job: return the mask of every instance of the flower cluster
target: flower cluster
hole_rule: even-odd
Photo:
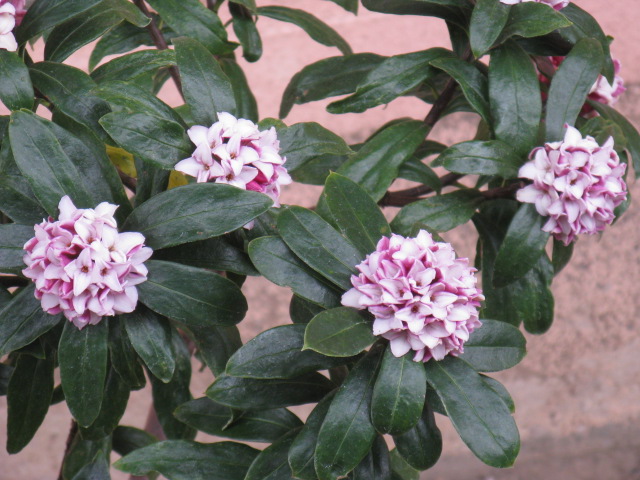
[[[601,146],[590,136],[583,138],[578,130],[566,125],[567,130],[563,141],[546,144],[533,150],[530,155],[530,161],[521,167],[519,173],[520,177],[533,180],[533,183],[517,191],[517,199],[522,202],[535,204],[537,211],[544,216],[550,216],[542,230],[549,232],[558,240],[568,246],[578,234],[594,234],[603,230],[614,218],[614,209],[626,199],[626,185],[623,179],[626,165],[620,162],[619,158],[613,147],[614,141],[610,138]]]
[[[291,179],[284,165],[286,159],[279,155],[279,142],[277,138],[275,128],[259,132],[258,126],[248,119],[238,119],[227,112],[218,113],[219,120],[210,127],[193,126],[187,132],[196,148],[192,156],[177,163],[174,169],[196,178],[198,183],[209,182],[226,183],[244,189],[263,193],[273,198],[275,206],[280,206],[279,199],[281,186],[291,183]]]
[[[500,2],[504,4],[511,5],[528,2],[533,2],[546,4],[552,7],[557,10],[561,10],[570,4],[570,0],[500,0]]]
[[[341,304],[359,309],[367,308],[374,316],[373,333],[390,340],[391,352],[396,356],[402,356],[411,350],[415,351],[414,361],[442,360],[448,353],[455,356],[463,352],[463,345],[473,330],[481,325],[478,316],[480,301],[484,300],[481,290],[476,287],[475,269],[469,266],[468,258],[455,258],[455,252],[450,244],[434,241],[428,232],[421,230],[416,238],[406,238],[399,235],[384,237],[378,242],[376,250],[357,266],[360,274],[351,278],[353,287],[343,295]]]
[[[17,23],[21,20],[21,15],[18,19],[17,17],[18,12],[16,8],[16,3],[19,4],[18,7],[24,7],[24,0],[15,0],[12,2],[5,0],[0,0],[0,49],[4,49],[10,51],[17,51],[18,45],[12,32]]]
[[[80,329],[89,324],[97,324],[102,317],[132,312],[137,304],[138,297],[136,285],[145,281],[147,277],[147,268],[142,263],[152,255],[152,249],[144,246],[144,235],[135,232],[118,233],[116,222],[113,215],[118,206],[103,202],[94,209],[77,209],[69,197],[65,195],[59,203],[60,216],[56,222],[51,218],[34,227],[35,236],[25,244],[24,262],[27,266],[22,273],[34,281],[36,287],[35,296],[41,301],[42,309],[51,314],[62,313]]]

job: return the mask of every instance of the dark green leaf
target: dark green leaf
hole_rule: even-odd
[[[328,0],[339,5],[346,10],[352,13],[357,14],[358,5],[358,1],[356,0]]]
[[[339,114],[351,112],[360,113],[370,108],[387,103],[415,88],[436,72],[429,66],[430,62],[437,58],[450,55],[450,51],[438,47],[423,51],[409,53],[386,58],[370,71],[358,85],[354,94],[346,98],[330,104],[326,109],[331,113]]]
[[[263,410],[317,402],[335,387],[334,383],[321,374],[313,372],[289,379],[256,379],[221,376],[209,387],[206,393],[208,397],[217,402],[236,409]]]
[[[373,199],[359,185],[348,178],[332,172],[327,179],[324,191],[324,198],[331,215],[333,222],[345,236],[349,239],[362,255],[366,255],[375,250],[378,242],[382,237],[390,235],[390,227],[381,211]]]
[[[51,315],[43,311],[39,300],[34,297],[34,285],[29,285],[17,293],[10,302],[3,306],[0,312],[0,357],[25,346],[29,344],[55,326],[60,322],[61,315]]]
[[[304,349],[311,349],[328,356],[349,357],[359,353],[374,342],[375,338],[372,331],[372,322],[368,317],[351,308],[345,307],[340,307],[322,312],[315,316],[307,326],[305,333]]]
[[[86,465],[79,470],[72,480],[110,480],[109,464],[103,452],[98,452],[92,462]]]
[[[345,163],[336,172],[347,177],[361,185],[376,201],[380,200],[397,175],[399,166],[410,157],[422,142],[428,131],[428,127],[423,122],[412,120],[397,123],[387,127],[377,133],[370,139]]]
[[[54,386],[53,374],[55,365],[53,352],[49,352],[48,359],[37,359],[29,355],[19,355],[12,374],[8,384],[7,403],[8,407],[7,440],[7,453],[14,454],[20,452],[32,439],[48,412]]]
[[[103,0],[103,2],[116,12],[126,21],[138,27],[146,27],[150,22],[150,18],[141,11],[138,7],[127,0]]]
[[[392,473],[392,480],[419,480],[420,472],[416,470],[407,463],[404,459],[399,453],[397,449],[393,449],[390,453],[390,457]]]
[[[84,72],[76,68],[63,64],[51,62],[41,62],[30,66],[30,74],[34,87],[54,103],[56,108],[61,112],[76,121],[86,126],[102,138],[106,137],[98,122],[101,117],[110,111],[107,103],[91,92],[96,85],[94,81]]]
[[[325,356],[309,350],[303,350],[306,325],[302,324],[278,326],[263,332],[254,338],[233,354],[227,364],[226,373],[230,376],[267,379],[272,378],[289,378],[317,370],[325,370],[345,363],[345,360]]]
[[[86,429],[80,429],[80,433],[84,439],[97,441],[111,434],[118,424],[126,409],[130,393],[130,388],[113,368],[109,368],[105,385],[104,396],[99,414],[94,422]]]
[[[398,436],[394,436],[394,442],[399,453],[410,466],[418,470],[426,470],[434,466],[440,457],[442,450],[442,438],[441,433],[436,424],[433,411],[428,404],[425,404],[418,421],[416,425],[405,433]]]
[[[345,291],[351,287],[351,275],[357,273],[355,266],[361,261],[363,257],[354,246],[334,229],[317,214],[302,207],[293,206],[283,211],[278,218],[278,227],[283,239],[296,255],[302,259],[306,264]]]
[[[289,310],[290,316],[293,323],[302,324],[308,324],[316,315],[324,310],[324,308],[317,305],[294,294],[291,299]]]
[[[91,9],[102,0],[50,0],[43,2],[35,2],[29,7],[20,27],[17,31],[19,43],[23,43],[45,32],[55,26],[75,16]]]
[[[128,337],[133,347],[152,373],[159,379],[166,383],[170,381],[174,373],[175,367],[175,359],[171,344],[171,327],[167,319],[143,307],[138,307],[134,312],[120,317],[125,326]]]
[[[517,328],[505,322],[482,319],[482,326],[472,333],[469,340],[464,344],[464,353],[459,357],[467,362],[477,371],[488,372],[501,371],[517,365],[524,357],[526,353],[526,340]]]
[[[319,433],[315,456],[315,467],[319,480],[334,480],[344,476],[356,467],[369,451],[376,437],[376,431],[370,420],[370,410],[373,387],[382,356],[382,352],[376,351],[362,358],[351,371],[332,401]]]
[[[71,443],[64,460],[62,471],[62,478],[65,480],[73,479],[84,467],[97,461],[99,455],[108,461],[106,457],[110,454],[111,446],[111,438],[108,436],[98,441],[83,440],[81,435],[76,435]]]
[[[8,386],[10,378],[14,369],[14,367],[0,362],[0,396],[3,396],[7,395]]]
[[[354,470],[351,476],[352,480],[368,480],[372,479],[381,480],[391,480],[391,470],[389,452],[385,441],[382,436],[378,436],[374,442],[371,450],[367,455]]]
[[[530,57],[516,44],[511,41],[492,51],[489,73],[489,90],[491,111],[496,138],[512,146],[518,153],[528,154],[537,141],[542,108],[540,89],[540,83]]]
[[[227,58],[221,58],[220,64],[225,75],[230,79],[235,98],[235,110],[237,118],[245,118],[257,122],[258,120],[258,108],[256,100],[249,86],[248,81],[243,70],[235,60]]]
[[[249,446],[232,442],[220,442],[212,444],[204,444],[180,440],[171,440],[156,443],[135,451],[116,462],[116,468],[129,473],[140,476],[156,471],[170,480],[242,480],[252,462],[259,452]]]
[[[393,355],[390,348],[387,348],[374,386],[371,408],[371,419],[378,432],[385,434],[397,435],[405,433],[415,426],[422,412],[426,394],[426,376],[423,363],[412,361],[412,353],[399,358]]]
[[[370,10],[383,13],[433,16],[446,19],[461,21],[463,13],[459,7],[461,1],[457,0],[363,0],[362,2],[364,7]]]
[[[432,66],[442,70],[451,75],[460,86],[465,97],[469,103],[482,118],[486,122],[490,122],[491,116],[488,95],[488,82],[487,77],[478,70],[475,66],[456,57],[448,57],[444,56],[436,59],[430,62]]]
[[[138,286],[140,301],[156,312],[160,314],[190,326],[203,327],[215,325],[220,326],[234,325],[241,321],[247,310],[247,303],[239,288],[231,281],[211,271],[164,261],[152,260],[145,263],[149,270],[148,280]]]
[[[279,117],[284,118],[289,114],[294,104],[302,104],[335,96],[353,93],[368,73],[383,61],[385,57],[370,53],[363,53],[350,55],[333,57],[324,59],[307,66],[293,76],[285,90],[280,107]]]
[[[18,110],[22,108],[31,109],[34,101],[34,94],[28,70],[24,63],[16,53],[5,50],[0,50],[0,99],[9,110]]]
[[[554,274],[558,274],[569,262],[573,253],[575,243],[571,243],[567,246],[564,245],[564,243],[558,240],[554,239],[553,241],[553,245],[552,262],[554,270]]]
[[[405,235],[410,235],[413,231],[415,225],[425,226],[438,231],[447,231],[467,222],[471,218],[482,201],[482,197],[477,191],[468,189],[435,196],[414,202],[402,208],[391,223],[392,231]]]
[[[478,0],[472,14],[470,26],[470,41],[473,54],[477,58],[482,57],[491,47],[500,35],[507,22],[509,15],[510,7],[502,3],[498,0]]]
[[[99,414],[102,402],[107,368],[107,355],[108,321],[104,318],[99,324],[86,326],[81,330],[68,320],[65,323],[59,346],[58,355],[61,382],[67,404],[72,414],[80,426],[86,427],[92,424]]]
[[[139,231],[145,236],[147,245],[155,249],[163,248],[206,239],[227,233],[243,226],[268,209],[273,201],[265,195],[255,192],[242,190],[232,186],[221,184],[206,183],[204,184],[192,184],[176,188],[155,196],[134,210],[123,226],[123,230]]]
[[[35,224],[41,222],[43,218],[47,218],[47,214],[36,198],[27,179],[21,175],[9,175],[4,173],[0,177],[0,210],[10,218],[16,222],[27,224]],[[6,141],[3,145],[10,150],[10,142]]]
[[[511,466],[515,460],[520,446],[519,433],[508,408],[500,398],[467,363],[452,356],[440,361],[429,361],[425,365],[429,384],[435,389],[443,403],[449,417],[461,438],[478,458],[488,465],[500,468]]]
[[[146,380],[143,370],[138,357],[129,339],[125,329],[123,320],[121,316],[110,320],[109,325],[109,347],[111,366],[129,386],[132,389],[139,389],[145,386]]]
[[[242,346],[242,342],[240,336],[238,328],[234,326],[224,327],[213,326],[203,327],[197,327],[191,326],[190,329],[193,333],[193,337],[199,352],[204,361],[214,374],[218,376],[224,372],[228,360],[234,352]]]
[[[546,218],[540,216],[533,204],[523,204],[518,211],[509,225],[506,235],[496,257],[493,275],[493,286],[498,287],[503,287],[523,277],[528,271],[532,269],[543,253],[549,237],[549,233],[541,230]]]
[[[288,410],[283,408],[270,410],[244,412],[239,419],[233,421],[233,409],[217,403],[207,397],[203,397],[186,403],[178,407],[175,413],[176,417],[183,422],[208,434],[223,437],[244,441],[272,443],[291,430],[302,425],[301,420]]]
[[[574,47],[559,67],[552,79],[547,102],[546,125],[546,133],[545,137],[547,141],[554,141],[561,140],[564,136],[564,124],[575,125],[575,121],[586,100],[588,93],[600,74],[604,59],[602,50],[599,41],[592,39],[581,39]]]
[[[14,224],[7,224],[5,225],[0,225],[0,271],[4,273],[20,273],[25,267],[23,259],[25,252],[23,247],[26,242],[36,235],[32,226]]]
[[[191,440],[196,436],[196,431],[175,417],[174,412],[179,406],[193,399],[189,387],[191,379],[191,355],[179,333],[176,329],[171,329],[172,349],[175,355],[176,363],[174,375],[169,383],[165,383],[153,376],[149,376],[152,385],[153,405],[163,432],[170,439],[182,439]]]
[[[101,83],[113,81],[129,81],[144,74],[155,71],[160,68],[172,66],[176,65],[174,50],[142,50],[126,55],[118,57],[100,66],[91,73],[91,78],[97,83]]]
[[[182,81],[182,90],[186,101],[190,108],[195,123],[201,125],[211,125],[217,121],[217,112],[227,112],[235,115],[236,106],[233,89],[230,81],[216,60],[202,44],[192,38],[181,37],[174,40],[177,63]]]
[[[515,413],[515,406],[514,402],[506,388],[501,383],[494,379],[485,375],[481,374],[480,376],[484,382],[498,394],[502,400],[507,406],[511,413]]]
[[[261,58],[263,50],[262,41],[251,11],[246,8],[243,8],[231,2],[228,6],[233,19],[233,29],[241,44],[243,49],[243,57],[249,62],[255,62]],[[254,12],[256,8],[254,2],[253,8]]]
[[[501,35],[501,40],[503,41],[512,36],[517,36],[526,38],[543,36],[556,30],[573,25],[561,12],[547,8],[548,5],[530,2],[513,5],[510,10],[508,22]]]
[[[507,144],[498,140],[483,141],[472,141],[460,143],[448,148],[438,157],[438,161],[449,171],[458,173],[480,175],[497,175],[507,179],[517,177],[519,168],[523,162],[523,158]]]
[[[257,9],[259,15],[294,24],[303,29],[312,39],[321,44],[328,46],[336,46],[343,54],[347,55],[352,53],[351,49],[347,42],[334,30],[329,26],[311,14],[303,10],[295,9],[279,6],[265,6]]]
[[[294,293],[314,303],[327,308],[331,308],[340,305],[340,293],[336,287],[312,270],[296,256],[279,237],[268,236],[255,239],[249,244],[248,251],[252,261],[261,274],[277,285],[290,287]]]
[[[299,430],[296,430],[285,435],[263,450],[255,459],[248,471],[245,480],[293,480],[291,469],[288,462],[288,455],[289,449]]]
[[[317,123],[313,122],[295,124],[289,127],[278,129],[278,135],[280,143],[280,155],[287,158],[286,166],[288,170],[292,171],[300,167],[310,160],[324,154],[341,155],[347,155],[353,152],[341,137],[328,130]]]
[[[135,450],[142,448],[157,442],[157,440],[154,436],[143,430],[128,426],[118,426],[114,431],[112,436],[113,446],[113,450],[120,455],[124,456]]]
[[[159,13],[162,18],[173,30],[181,35],[188,36],[198,41],[208,49],[212,55],[220,55],[232,52],[237,44],[228,42],[226,32],[220,19],[213,11],[208,9],[198,0],[151,0],[147,2]]]

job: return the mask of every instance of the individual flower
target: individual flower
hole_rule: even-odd
[[[533,2],[546,4],[552,7],[557,10],[561,10],[570,4],[570,0],[500,0],[500,2],[504,4],[511,5],[528,2]]]
[[[568,246],[580,234],[594,234],[603,230],[614,218],[614,209],[626,199],[626,185],[623,179],[626,165],[620,161],[614,148],[614,141],[611,136],[601,147],[591,135],[583,138],[579,131],[571,126],[565,125],[566,133],[563,141],[550,143],[534,149],[529,156],[530,160],[519,169],[519,177],[530,179],[533,183],[517,191],[517,199],[522,202],[534,204],[539,214],[550,217],[543,227],[544,231],[549,232],[558,240]]]
[[[475,270],[466,258],[457,258],[450,243],[436,242],[428,232],[421,230],[415,239],[393,234],[390,238],[384,237],[378,242],[376,250],[370,254],[356,267],[360,273],[351,277],[352,288],[342,296],[342,305],[362,309],[368,309],[374,316],[373,333],[389,340],[392,353],[399,358],[411,350],[415,351],[414,361],[442,360],[448,353],[455,356],[463,352],[463,345],[473,331],[481,325],[478,316],[479,303],[485,298],[476,286]]]
[[[4,49],[10,51],[17,51],[18,46],[12,31],[16,24],[16,8],[10,3],[6,3],[1,5],[0,6],[0,49]]]
[[[275,206],[280,206],[279,197],[282,186],[291,183],[291,179],[284,165],[286,159],[279,155],[279,144],[274,127],[260,132],[257,125],[246,119],[238,119],[227,112],[218,113],[218,121],[208,128],[204,126],[192,126],[187,133],[196,147],[192,156],[177,163],[175,169],[183,173],[196,178],[198,183],[210,182],[225,183],[247,190],[251,190],[263,193],[272,198]]]
[[[59,203],[59,217],[56,222],[52,217],[33,227],[36,235],[23,246],[26,253],[22,259],[27,266],[22,273],[35,282],[35,297],[40,300],[43,310],[51,314],[62,313],[80,329],[89,324],[97,324],[103,317],[132,312],[137,304],[138,296],[136,285],[145,281],[147,277],[147,269],[143,263],[152,255],[152,249],[144,246],[144,235],[134,232],[118,233],[116,221],[113,215],[118,206],[104,202],[93,209],[77,209],[68,196],[64,196]]]
[[[16,25],[20,25],[27,11],[25,7],[26,5],[26,0],[0,0],[0,8],[6,4],[12,5],[15,9],[15,21]]]

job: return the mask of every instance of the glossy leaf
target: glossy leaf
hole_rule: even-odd
[[[327,179],[324,191],[324,199],[331,214],[331,219],[345,237],[349,239],[362,255],[366,255],[375,250],[378,242],[382,237],[390,235],[390,227],[381,211],[375,202],[359,185],[348,178],[332,172]]]
[[[373,387],[382,356],[380,352],[374,352],[362,358],[350,372],[347,378],[341,386],[332,401],[319,433],[315,456],[315,467],[319,480],[335,480],[344,476],[356,467],[369,451],[376,437],[376,431],[370,420],[370,410]]]
[[[489,91],[491,112],[493,120],[493,127],[496,138],[510,145],[518,152],[522,154],[528,154],[536,143],[539,129],[542,107],[539,80],[530,58],[518,45],[512,42],[508,42],[502,46],[493,50],[489,70]]]
[[[7,224],[5,225],[0,225],[0,271],[4,273],[20,273],[25,267],[23,259],[25,252],[23,248],[25,243],[36,235],[32,226],[13,224]]]
[[[124,456],[133,451],[147,446],[157,442],[158,440],[151,434],[143,430],[128,426],[118,426],[114,431],[112,435],[113,450],[120,455]]]
[[[392,480],[389,451],[383,436],[378,436],[374,442],[371,450],[367,455],[354,470],[351,475],[352,480],[367,480],[371,479],[384,480]]]
[[[321,44],[328,46],[336,46],[343,54],[347,55],[352,53],[351,49],[346,41],[334,30],[328,25],[309,13],[303,10],[279,6],[267,6],[257,8],[258,15],[272,18],[277,20],[294,24],[303,29],[312,39]]]
[[[429,66],[430,62],[436,58],[449,55],[450,51],[440,48],[434,48],[428,50],[404,54],[386,58],[370,71],[358,85],[354,94],[346,98],[330,104],[326,109],[331,113],[339,114],[352,112],[361,113],[368,109],[387,103],[412,90],[434,74],[434,70]]]
[[[434,412],[427,403],[421,413],[416,425],[405,433],[393,437],[398,452],[410,466],[418,470],[426,470],[434,466],[440,457],[442,450],[442,438],[441,433],[435,422]]]
[[[523,37],[526,38],[543,36],[552,32],[573,25],[564,15],[562,11],[557,11],[554,9],[544,8],[548,5],[528,2],[526,3],[516,4],[511,7],[507,24],[501,35],[501,41],[513,36]]]
[[[288,451],[298,431],[293,431],[285,435],[273,443],[261,452],[255,459],[248,471],[245,480],[277,480],[292,479],[292,474],[291,469],[288,463]]]
[[[351,288],[351,275],[357,273],[355,266],[362,260],[362,256],[355,247],[317,214],[301,207],[292,206],[286,209],[278,216],[278,226],[283,239],[292,250],[299,257],[310,267],[344,290]]]
[[[0,362],[0,396],[7,396],[8,385],[11,375],[14,369],[14,367]]]
[[[560,141],[564,136],[564,124],[573,125],[586,100],[587,95],[600,74],[604,59],[600,43],[593,39],[583,39],[577,43],[559,67],[552,79],[547,103],[546,124],[546,141]]]
[[[499,395],[502,400],[507,406],[511,413],[515,413],[515,406],[514,402],[506,388],[498,381],[491,377],[486,376],[481,374],[482,380]]]
[[[302,422],[292,413],[288,410],[283,408],[269,410],[244,412],[238,419],[233,420],[233,410],[229,407],[217,403],[207,397],[203,397],[188,402],[178,407],[175,412],[176,417],[183,422],[195,428],[208,434],[243,441],[272,443],[288,432],[301,426]]]
[[[249,62],[254,62],[260,59],[263,51],[262,42],[256,23],[253,18],[253,14],[257,9],[254,1],[250,11],[246,6],[244,9],[238,5],[234,5],[235,2],[230,2],[229,7],[232,18],[234,32],[241,44],[243,49],[243,57]]]
[[[128,81],[133,80],[142,75],[150,73],[162,68],[176,65],[175,54],[174,50],[143,50],[121,56],[113,59],[108,62],[103,64],[91,73],[91,77],[97,84],[113,81]]]
[[[107,370],[107,360],[108,352],[107,348],[108,326],[107,320],[103,319],[100,323],[93,325],[88,325],[81,330],[72,323],[66,320],[60,341],[58,355],[61,382],[67,404],[73,416],[80,425],[86,427],[92,424],[99,413],[103,398],[104,387]]]
[[[329,130],[314,122],[307,122],[305,123],[298,123],[288,127],[278,129],[278,136],[281,149],[279,153],[282,157],[286,157],[286,168],[292,171],[297,169],[312,159],[326,154],[339,155],[347,155],[353,152],[342,138]]]
[[[335,96],[353,93],[368,73],[383,61],[385,57],[370,53],[359,53],[350,55],[331,57],[316,62],[305,67],[299,72],[294,75],[284,91],[280,107],[279,117],[284,118],[289,114],[294,104],[302,104]]]
[[[371,419],[377,431],[383,434],[399,435],[405,433],[415,426],[422,413],[426,392],[426,376],[423,363],[412,361],[413,354],[406,355],[398,358],[387,347],[374,387],[371,408]]]
[[[451,421],[462,439],[476,456],[486,464],[500,468],[511,466],[515,460],[520,447],[519,433],[508,408],[500,398],[469,365],[459,359],[448,357],[441,361],[430,361],[425,364],[428,382],[436,391],[442,402]]]
[[[169,480],[216,480],[243,479],[251,463],[259,452],[249,446],[232,442],[221,442],[210,444],[205,444],[180,440],[170,440],[156,443],[134,451],[115,463],[116,468],[125,472],[140,476],[154,472],[158,472]]]
[[[352,13],[357,14],[358,5],[358,1],[356,0],[328,0],[339,5],[346,10]]]
[[[215,326],[199,327],[190,326],[198,351],[204,361],[211,370],[214,375],[218,376],[224,372],[228,360],[234,352],[242,346],[242,342],[240,336],[238,328],[234,326],[224,327]]]
[[[24,224],[36,224],[46,217],[47,213],[36,198],[28,181],[18,170],[15,175],[9,174],[3,174],[0,178],[0,209],[3,213],[16,222]],[[5,140],[4,145],[10,150],[10,142]]]
[[[202,44],[192,38],[181,37],[174,40],[177,63],[182,81],[182,91],[193,116],[194,122],[199,125],[210,125],[217,122],[217,112],[227,112],[235,115],[235,99],[231,82],[215,59]]]
[[[72,480],[110,480],[109,463],[102,452],[99,452],[90,464],[88,464],[81,468]]]
[[[415,225],[425,226],[437,231],[447,231],[467,222],[472,217],[482,200],[481,195],[475,190],[461,190],[416,201],[402,208],[391,223],[392,231],[405,235],[412,234]]]
[[[98,441],[83,440],[80,435],[76,435],[71,443],[69,450],[64,460],[62,468],[62,478],[66,480],[70,479],[75,480],[75,476],[79,474],[86,467],[99,460],[100,457],[104,458],[105,460],[110,451],[110,437],[106,437]]]
[[[219,17],[197,0],[150,0],[149,3],[153,8],[172,29],[181,35],[188,36],[195,39],[207,48],[211,54],[220,55],[232,52],[237,45],[227,41],[226,31]]]
[[[235,60],[230,58],[220,58],[220,64],[223,71],[230,81],[234,92],[236,106],[235,110],[237,118],[245,118],[257,122],[259,116],[257,102],[243,70]]]
[[[338,288],[310,268],[295,255],[279,237],[271,236],[254,239],[249,245],[248,251],[252,261],[260,273],[266,278],[277,285],[290,287],[294,293],[314,303],[327,308],[331,308],[340,305],[340,297],[341,293]]]
[[[390,453],[390,458],[392,473],[392,480],[419,480],[420,472],[415,469],[409,465],[399,453],[397,449],[393,449]]]
[[[464,353],[459,357],[471,365],[476,371],[491,372],[505,370],[518,364],[524,357],[526,353],[526,341],[524,337],[516,327],[504,322],[482,319],[482,326],[472,333],[469,339],[464,346]]]
[[[216,402],[236,409],[259,410],[278,408],[317,402],[335,387],[334,383],[321,374],[313,372],[289,379],[257,379],[220,376],[207,390],[206,395]]]
[[[32,439],[48,412],[54,386],[54,363],[53,352],[49,352],[47,359],[37,359],[29,355],[19,355],[8,384],[7,401],[8,410],[7,417],[7,453],[14,454],[20,452]]]
[[[292,322],[298,324],[308,324],[316,315],[325,309],[299,296],[294,294],[291,299],[289,308],[289,312]]]
[[[342,365],[346,361],[330,357],[308,350],[303,350],[306,324],[286,325],[273,328],[261,333],[248,342],[232,355],[227,364],[226,373],[231,376],[250,378],[290,378],[306,373],[319,370],[326,370],[338,365]]]
[[[50,0],[46,2],[37,2],[30,6],[17,32],[19,44],[41,34],[64,21],[91,9],[102,0]]]
[[[6,303],[0,311],[0,357],[27,345],[60,323],[61,315],[51,315],[43,311],[39,300],[34,297],[34,285],[29,285],[17,293],[10,302]]]
[[[569,262],[572,256],[574,248],[575,243],[572,243],[567,246],[561,241],[554,239],[553,241],[553,245],[552,262],[554,270],[554,274],[557,275]]]
[[[159,314],[180,322],[197,327],[210,326],[223,326],[234,325],[242,320],[247,310],[247,303],[239,288],[231,281],[211,271],[164,261],[151,260],[144,263],[149,270],[148,280],[137,286],[139,294],[140,301]]]
[[[336,172],[351,179],[363,187],[372,197],[376,201],[380,200],[393,181],[397,176],[400,165],[412,155],[423,141],[428,131],[428,127],[422,122],[411,120],[407,120],[389,126],[378,132],[370,139],[345,163]]]
[[[24,63],[16,53],[5,50],[0,50],[0,101],[10,110],[18,110],[22,108],[30,109],[33,105],[34,94],[28,70]]]
[[[304,348],[313,350],[328,356],[348,357],[358,354],[375,341],[372,329],[372,321],[365,315],[350,307],[338,307],[320,313],[313,318],[306,328],[304,342]]]
[[[538,214],[534,205],[530,204],[524,204],[520,208],[509,225],[505,237],[496,257],[493,275],[493,284],[497,287],[503,287],[524,276],[536,263],[543,253],[550,235],[542,229],[546,219]]]
[[[517,177],[519,168],[522,164],[524,159],[507,144],[498,140],[488,141],[470,141],[457,144],[444,150],[438,158],[439,162],[449,171],[458,173],[478,175],[497,175],[506,179]]]
[[[139,358],[133,347],[125,330],[123,318],[119,316],[109,321],[109,356],[112,367],[122,379],[132,390],[136,390],[145,386],[146,380]]]
[[[470,30],[470,40],[472,52],[476,58],[479,58],[487,52],[498,38],[506,24],[509,16],[510,7],[502,3],[498,0],[478,0],[471,17]]]
[[[455,57],[448,57],[444,56],[436,59],[430,62],[432,66],[442,70],[449,74],[459,85],[466,99],[475,110],[486,122],[490,122],[491,118],[488,94],[488,82],[487,77],[483,74],[473,65]]]
[[[166,383],[170,381],[174,373],[175,367],[175,359],[171,344],[171,326],[166,319],[150,310],[143,307],[139,307],[133,312],[120,317],[124,324],[129,339],[133,347],[152,373],[159,379]]]

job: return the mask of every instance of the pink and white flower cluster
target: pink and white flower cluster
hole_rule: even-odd
[[[266,194],[274,200],[274,206],[280,206],[279,197],[282,186],[291,183],[291,179],[284,165],[286,159],[279,155],[279,144],[274,127],[264,131],[259,131],[258,126],[248,119],[238,119],[227,112],[218,113],[218,121],[208,128],[204,126],[192,126],[187,133],[196,147],[192,156],[177,163],[175,169],[190,176],[196,177],[198,183],[210,182],[225,183],[247,190],[252,190]]]
[[[558,240],[568,246],[580,234],[594,234],[603,230],[614,218],[614,209],[626,199],[626,185],[623,179],[626,165],[620,162],[611,136],[601,147],[591,135],[583,138],[579,131],[571,126],[565,125],[567,130],[563,141],[548,143],[533,150],[530,155],[530,160],[519,169],[519,177],[533,180],[533,183],[517,191],[517,199],[522,202],[535,204],[538,214],[550,217],[543,227],[544,231],[549,232]]]
[[[500,2],[504,4],[511,5],[528,2],[533,2],[546,4],[552,7],[557,10],[561,10],[570,4],[570,0],[500,0]]]
[[[42,309],[51,314],[62,313],[80,329],[89,324],[97,324],[103,317],[132,312],[137,304],[138,296],[136,285],[146,281],[148,271],[143,263],[152,255],[152,249],[144,246],[144,235],[134,232],[118,233],[116,221],[113,215],[118,206],[104,202],[93,209],[77,209],[68,196],[64,196],[59,203],[59,219],[55,222],[52,217],[34,227],[35,236],[24,245],[26,253],[23,258],[27,268],[23,270],[23,274],[34,281],[36,287],[35,296],[41,301]]]
[[[480,289],[476,288],[475,270],[466,258],[457,258],[450,243],[436,242],[428,232],[421,230],[415,239],[393,234],[390,238],[384,237],[378,242],[376,250],[357,266],[360,274],[351,278],[353,287],[343,295],[341,304],[359,309],[367,308],[374,316],[373,333],[390,340],[390,346],[393,354],[399,358],[411,350],[415,351],[414,361],[442,360],[448,353],[455,356],[463,352],[463,345],[473,331],[482,325],[477,315],[480,303],[484,298]]]
[[[0,49],[4,49],[10,51],[15,51],[18,49],[18,45],[12,32],[13,32],[14,27],[20,23],[25,13],[24,7],[25,5],[25,0],[0,0]]]

